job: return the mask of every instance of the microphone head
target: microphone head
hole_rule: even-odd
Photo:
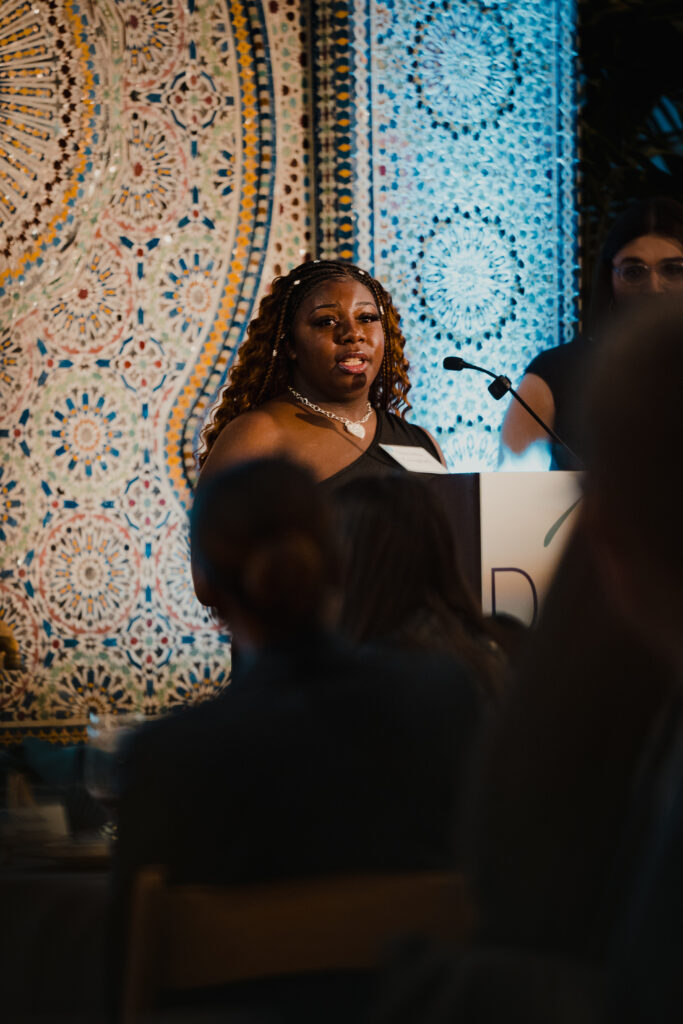
[[[469,365],[465,360],[457,356],[449,356],[444,358],[442,366],[446,370],[460,371]]]

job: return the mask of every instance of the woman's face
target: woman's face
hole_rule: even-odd
[[[334,278],[321,284],[305,297],[295,314],[288,350],[292,368],[291,379],[292,386],[313,401],[341,402],[366,397],[381,367],[384,351],[384,337],[380,316],[372,292],[360,282],[350,278]]]
[[[683,290],[683,247],[677,240],[651,234],[638,237],[625,245],[617,252],[612,262],[612,280],[613,292],[618,305],[636,296],[651,295],[676,290]]]

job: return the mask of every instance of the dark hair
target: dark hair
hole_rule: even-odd
[[[502,669],[502,659],[461,571],[451,526],[440,499],[425,481],[406,474],[364,478],[352,481],[335,491],[334,500],[341,547],[342,599],[340,627],[354,642],[393,641],[410,648],[426,648],[454,654],[470,667],[489,697],[496,696]]]
[[[338,568],[326,500],[311,474],[303,467],[279,457],[244,462],[201,481],[196,492],[190,522],[190,534],[193,564],[200,572],[220,606],[221,598],[237,604],[265,627],[269,637],[273,639],[321,626],[327,599],[337,581]]]
[[[481,925],[489,935],[525,946],[584,956],[588,948],[604,956],[605,926],[611,923],[615,859],[624,840],[625,809],[633,798],[634,777],[645,742],[671,687],[671,676],[658,657],[618,615],[611,597],[607,596],[581,516],[556,571],[541,613],[482,750],[478,782],[471,789],[470,869]]]
[[[667,568],[683,579],[683,549],[680,506],[671,490],[677,486],[683,439],[683,421],[680,410],[680,390],[683,377],[683,296],[670,294],[616,317],[597,355],[587,393],[586,442],[587,488],[609,522],[636,554],[645,554],[649,563]]]
[[[370,400],[375,408],[391,409],[402,414],[411,406],[406,397],[410,388],[408,374],[409,367],[404,352],[405,339],[400,329],[400,318],[389,295],[378,281],[355,265],[335,261],[313,260],[294,268],[289,274],[275,279],[268,294],[261,300],[258,315],[249,323],[246,339],[239,348],[236,361],[231,370],[229,381],[202,434],[202,449],[199,455],[200,465],[204,462],[224,426],[237,416],[286,391],[289,369],[285,343],[291,330],[296,312],[302,301],[314,288],[331,279],[352,279],[363,283],[373,295],[379,312],[385,341],[384,356],[381,371],[370,388]]]
[[[612,265],[614,257],[625,245],[637,238],[651,234],[673,239],[683,245],[683,205],[670,198],[656,197],[637,201],[617,218],[605,239],[594,272],[588,319],[588,336],[592,339],[598,339],[606,327],[614,309],[614,302]]]

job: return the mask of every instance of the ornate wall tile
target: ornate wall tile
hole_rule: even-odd
[[[159,312],[167,328],[167,333],[176,343],[176,350],[190,352],[193,344],[204,337],[215,317],[216,307],[221,295],[219,286],[223,280],[225,262],[212,244],[193,244],[189,238],[180,250],[171,255],[161,268],[154,288],[158,295]]]
[[[166,669],[174,652],[173,636],[174,630],[168,618],[158,613],[152,607],[148,607],[131,618],[126,628],[124,639],[125,651],[130,664],[139,669],[146,675],[156,675]]]
[[[79,512],[68,518],[61,519],[49,530],[36,554],[36,568],[39,590],[51,621],[64,633],[72,635],[115,635],[125,626],[135,605],[140,585],[139,572],[140,555],[130,531],[114,518],[101,514]]]
[[[186,522],[181,520],[167,524],[161,535],[161,542],[156,548],[154,563],[154,591],[159,602],[165,613],[177,628],[181,628],[184,632],[210,629],[214,627],[210,611],[199,603],[195,597],[191,574],[189,540]]]
[[[505,406],[494,406],[479,378],[462,376],[455,381],[441,370],[443,356],[456,349],[470,352],[470,358],[518,376],[536,351],[571,337],[575,312],[576,223],[574,190],[575,142],[574,2],[562,0],[553,3],[467,0],[448,2],[333,0],[316,6],[317,184],[319,246],[323,254],[367,261],[392,292],[403,319],[412,366],[414,417],[438,434],[452,469],[484,469],[496,465],[499,427]]]
[[[112,2],[105,0],[89,11],[73,0],[4,0],[0,6],[0,21],[5,26],[0,37],[0,121],[5,139],[0,151],[0,308],[13,319],[22,314],[40,297],[73,277],[82,258],[88,254],[99,215],[109,199],[122,154],[121,119],[121,72],[123,60],[123,31]]]
[[[54,373],[49,382],[38,394],[32,405],[30,424],[34,424],[32,448],[35,456],[44,466],[44,478],[53,485],[60,484],[73,493],[87,487],[89,494],[96,493],[106,497],[116,495],[130,468],[130,457],[138,451],[138,433],[136,409],[126,389],[101,373],[86,375],[63,370]]]
[[[95,659],[91,652],[76,649],[71,652],[68,662],[58,662],[53,671],[47,675],[41,694],[45,709],[50,718],[67,722],[75,719],[84,721],[93,713],[98,715],[126,713],[136,709],[134,694],[129,685],[129,672],[126,660],[115,648],[100,647]]]
[[[17,586],[0,581],[0,618],[5,628],[10,630],[19,648],[23,665],[20,671],[3,671],[0,675],[0,721],[13,721],[21,714],[28,681],[35,674],[39,661],[39,622],[27,595]]]
[[[171,708],[215,696],[229,683],[229,662],[226,663],[226,652],[224,647],[207,660],[204,655],[193,658],[189,653],[176,668],[173,680],[173,688],[168,694],[167,706]]]
[[[163,232],[185,215],[189,186],[189,161],[187,133],[170,118],[161,117],[157,106],[136,105],[126,109],[126,117],[130,127],[127,143],[127,152],[110,209],[112,218],[123,234],[140,241]]]
[[[175,75],[182,64],[186,53],[187,5],[177,0],[116,0],[116,10],[125,30],[125,63],[128,80],[140,89],[151,89]]]
[[[169,357],[163,344],[145,331],[139,330],[124,340],[117,355],[110,364],[117,369],[125,386],[148,400],[163,387],[174,368],[173,360]]]
[[[32,313],[15,322],[12,328],[6,325],[0,329],[0,415],[2,423],[7,426],[16,411],[24,407],[25,397],[33,381],[36,370],[37,352],[35,342],[35,333],[38,329],[38,318]]]
[[[127,259],[119,246],[105,242],[82,264],[76,281],[50,308],[45,318],[44,335],[50,346],[70,356],[99,356],[111,353],[131,326],[133,308],[132,275]]]
[[[452,0],[323,0],[312,7],[297,0],[154,1],[0,0],[0,601],[0,615],[17,636],[25,665],[0,681],[2,741],[30,733],[61,743],[82,735],[89,710],[156,712],[214,694],[230,679],[229,640],[193,596],[186,525],[200,434],[263,291],[274,276],[317,254],[356,260],[376,272],[392,291],[403,314],[412,366],[414,416],[439,433],[453,468],[485,468],[495,460],[500,407],[492,408],[480,381],[443,375],[440,360],[455,347],[514,373],[540,348],[568,336],[574,303],[574,143],[573,4],[570,0]]]
[[[172,511],[172,504],[167,495],[163,480],[149,469],[143,469],[140,474],[132,478],[126,485],[122,502],[122,508],[129,525],[145,534],[156,536],[167,523]]]

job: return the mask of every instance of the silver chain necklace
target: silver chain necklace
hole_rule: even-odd
[[[288,385],[288,390],[296,400],[312,410],[328,418],[342,423],[346,431],[356,437],[361,438],[365,438],[365,429],[363,425],[366,423],[372,414],[373,408],[368,400],[366,413],[359,421],[354,421],[324,409],[315,404],[300,394],[292,387]]]

